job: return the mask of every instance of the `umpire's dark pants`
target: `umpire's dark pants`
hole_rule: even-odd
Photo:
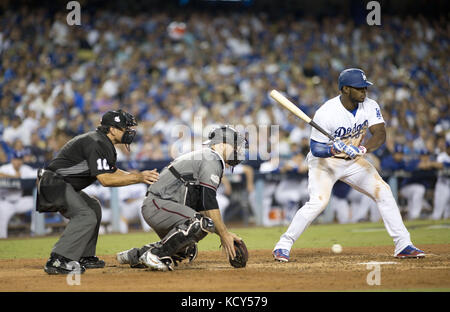
[[[66,188],[65,195],[66,204],[65,209],[60,211],[62,215],[70,220],[60,238],[51,251],[72,260],[79,261],[81,257],[94,256],[96,252],[96,247],[99,229],[101,222],[101,207],[98,200],[81,191],[77,193],[69,183]]]

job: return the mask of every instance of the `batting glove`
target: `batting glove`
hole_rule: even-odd
[[[347,147],[349,147],[350,153],[348,153],[344,151],[347,155],[349,155],[352,159],[358,156],[360,156],[364,155],[367,151],[365,147],[363,146],[355,147],[357,146],[351,145]]]
[[[345,147],[347,147],[348,146],[339,139],[336,139],[336,140],[332,142],[331,150],[331,154],[333,155],[338,154],[344,151]]]

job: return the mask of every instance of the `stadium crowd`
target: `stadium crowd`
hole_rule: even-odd
[[[308,153],[309,128],[275,105],[267,94],[272,89],[282,90],[311,117],[322,103],[338,94],[337,78],[340,71],[349,67],[361,67],[374,84],[367,93],[381,105],[388,132],[388,139],[385,145],[374,153],[374,160],[382,170],[397,170],[393,156],[397,151],[403,161],[416,164],[408,169],[438,169],[437,156],[448,151],[450,139],[449,94],[449,25],[444,18],[431,20],[423,17],[407,17],[383,16],[382,26],[359,25],[343,17],[306,18],[298,19],[288,15],[281,20],[264,13],[251,14],[241,13],[226,14],[197,12],[170,14],[164,12],[129,16],[103,10],[90,14],[82,14],[81,26],[68,26],[65,11],[52,14],[44,8],[32,10],[24,7],[17,11],[5,11],[0,17],[0,163],[9,163],[15,152],[25,151],[24,163],[47,163],[70,137],[96,128],[103,112],[121,108],[134,114],[139,122],[138,137],[129,154],[123,149],[119,154],[119,161],[170,160],[178,154],[172,147],[179,143],[176,125],[185,125],[193,130],[195,121],[201,121],[203,126],[215,124],[248,125],[279,125],[278,165],[268,171],[281,170],[294,156]],[[429,178],[413,182],[430,184]],[[206,134],[193,132],[193,138]]]

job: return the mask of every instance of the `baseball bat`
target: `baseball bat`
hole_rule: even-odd
[[[323,134],[327,136],[330,140],[335,141],[335,139],[332,135],[327,132],[320,126],[316,123],[299,108],[282,94],[276,90],[272,90],[270,93],[270,96],[281,105],[295,115],[309,124],[313,127],[315,128]]]

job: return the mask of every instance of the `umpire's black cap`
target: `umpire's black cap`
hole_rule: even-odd
[[[111,126],[119,128],[124,129],[137,125],[137,123],[134,116],[120,109],[116,111],[109,111],[105,113],[102,117],[101,121],[101,125],[106,126]]]

